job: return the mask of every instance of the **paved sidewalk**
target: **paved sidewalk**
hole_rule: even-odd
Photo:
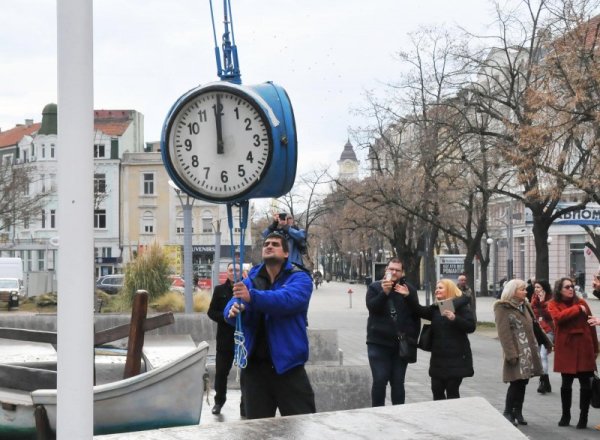
[[[344,365],[368,365],[366,350],[366,323],[368,314],[365,304],[366,287],[363,285],[332,282],[324,284],[313,292],[308,317],[310,327],[316,329],[337,329],[339,346],[343,351]],[[552,393],[543,396],[536,392],[538,381],[533,379],[528,386],[523,413],[530,424],[519,428],[528,438],[545,440],[562,439],[600,439],[600,432],[593,429],[596,424],[600,424],[600,410],[590,408],[588,430],[578,430],[574,428],[579,414],[578,403],[578,385],[574,384],[574,395],[572,413],[574,421],[570,427],[560,429],[557,425],[561,412],[559,389],[560,389],[560,374],[551,373],[550,378],[553,389]],[[485,397],[497,410],[502,411],[507,387],[501,380],[502,357],[501,350],[494,330],[478,331],[470,337],[474,360],[475,376],[464,380],[460,394],[465,397],[476,396]],[[429,353],[419,351],[417,363],[409,366],[406,379],[406,403],[431,401],[430,379],[428,373]],[[221,417],[213,416],[208,405],[203,406],[202,424],[224,421],[239,420],[239,390],[230,390]],[[478,321],[494,322],[492,306],[495,299],[490,297],[478,297],[477,302]],[[600,315],[600,301],[593,298],[588,300],[594,314]],[[424,296],[421,292],[421,300],[424,304]],[[350,288],[353,293],[348,295]]]

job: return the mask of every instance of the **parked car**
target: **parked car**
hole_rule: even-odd
[[[96,288],[106,293],[111,295],[119,293],[124,284],[124,275],[120,274],[115,275],[109,275],[103,276],[98,279],[96,283]]]
[[[0,281],[0,301],[7,304],[8,310],[17,310],[19,307],[19,294],[21,287],[20,281],[15,278],[2,278]]]

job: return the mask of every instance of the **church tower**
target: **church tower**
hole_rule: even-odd
[[[359,176],[359,162],[355,153],[352,145],[349,140],[348,140],[341,155],[339,160],[337,161],[338,167],[338,178],[342,180],[358,180]]]

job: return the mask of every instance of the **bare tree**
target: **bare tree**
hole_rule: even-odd
[[[5,230],[21,226],[39,216],[44,205],[45,199],[52,193],[53,189],[49,187],[42,191],[35,191],[36,183],[40,182],[41,177],[35,173],[35,169],[29,164],[14,165],[10,164],[0,164],[0,220],[0,230]]]

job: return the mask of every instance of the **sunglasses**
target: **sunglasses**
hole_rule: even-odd
[[[561,288],[565,289],[574,289],[574,285],[566,285]]]

